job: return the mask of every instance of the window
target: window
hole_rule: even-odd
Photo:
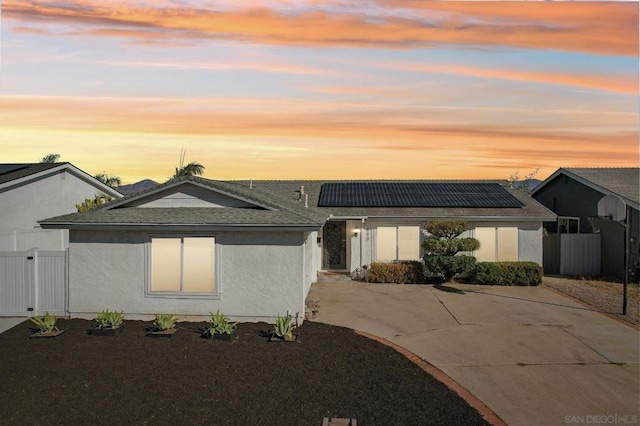
[[[215,279],[215,238],[211,237],[153,237],[151,241],[151,274],[150,293],[177,293],[193,295],[201,294],[206,295],[216,294],[217,290]]]
[[[580,217],[572,217],[558,216],[557,223],[557,233],[580,233]]]
[[[377,226],[376,245],[376,260],[381,261],[410,260],[418,260],[420,256],[420,230],[419,226]]]
[[[478,261],[518,261],[518,227],[475,227],[475,237],[480,243],[480,248],[473,253]]]

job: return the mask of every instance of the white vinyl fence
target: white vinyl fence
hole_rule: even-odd
[[[36,247],[42,250],[48,250],[59,251],[68,249],[68,230],[55,230],[31,229],[26,230],[0,231],[0,252],[13,251],[26,251],[32,248]]]
[[[58,315],[66,315],[67,287],[67,251],[43,251],[36,249],[25,251],[6,251],[0,252],[0,316],[28,316],[41,315],[47,312]]]

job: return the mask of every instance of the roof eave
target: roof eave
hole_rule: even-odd
[[[67,170],[71,171],[79,178],[91,184],[104,193],[110,196],[120,198],[124,196],[123,194],[111,187],[99,181],[85,172],[69,163],[61,163],[59,166],[50,168],[13,180],[0,184],[0,190],[13,187],[14,186],[19,186],[34,180]]]
[[[615,195],[619,197],[624,201],[626,205],[640,211],[640,204],[608,189],[594,183],[564,168],[560,168],[536,187],[531,193],[532,196],[561,174],[563,174],[592,189],[602,193],[605,195]]]

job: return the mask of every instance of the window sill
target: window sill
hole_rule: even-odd
[[[217,293],[197,293],[175,292],[147,292],[144,297],[153,298],[178,299],[198,299],[217,300],[221,299],[221,294]]]

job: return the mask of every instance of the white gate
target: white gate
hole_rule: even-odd
[[[58,315],[66,315],[67,285],[67,251],[42,251],[35,249],[23,252],[0,252],[0,316],[27,316],[40,315],[46,312]]]

